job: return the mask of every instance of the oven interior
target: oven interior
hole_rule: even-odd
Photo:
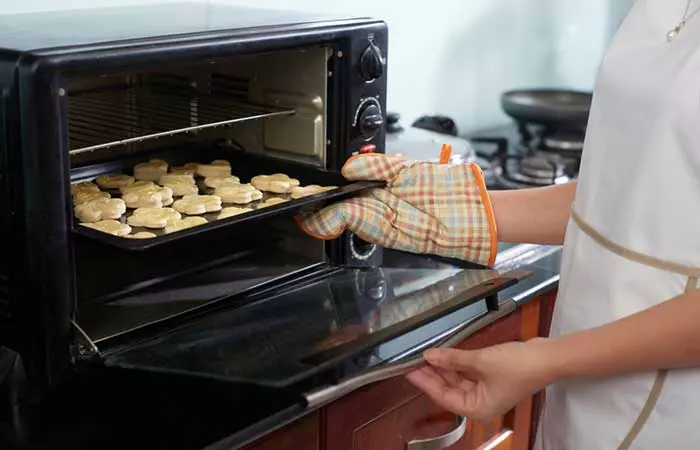
[[[87,181],[104,174],[131,173],[134,165],[157,157],[173,165],[222,159],[230,161],[233,174],[241,177],[242,182],[253,175],[283,172],[300,178],[302,184],[328,183],[339,174],[327,168],[326,148],[328,88],[328,60],[333,50],[325,45],[204,61],[195,64],[167,66],[149,70],[95,75],[66,75],[61,93],[64,97],[72,182]],[[264,218],[223,226],[138,252],[113,246],[87,235],[73,233],[78,326],[95,342],[101,342],[197,310],[211,304],[266,285],[269,281],[297,280],[328,269],[326,245],[301,233],[289,214],[268,213]]]

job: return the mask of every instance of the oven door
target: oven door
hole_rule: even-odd
[[[530,275],[522,270],[503,273],[481,266],[449,260],[387,251],[382,267],[367,269],[339,268],[323,278],[270,291],[207,314],[177,329],[134,344],[103,352],[102,360],[107,366],[142,371],[277,388],[308,384],[318,385],[320,376],[327,383],[333,384],[380,365],[393,356],[384,344],[470,306],[478,308],[485,315],[499,310],[498,293]],[[433,337],[427,330],[426,340]]]

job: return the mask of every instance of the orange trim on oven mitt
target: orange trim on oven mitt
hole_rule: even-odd
[[[385,247],[416,253],[426,253],[458,258],[489,265],[494,264],[497,246],[497,232],[493,211],[480,168],[476,165],[468,164],[446,165],[375,154],[353,156],[342,169],[344,176],[351,180],[384,180],[388,183],[386,189],[373,189],[361,196],[332,205],[314,214],[307,214],[298,219],[299,226],[310,235],[323,239],[331,239],[340,236],[347,228],[363,240]]]

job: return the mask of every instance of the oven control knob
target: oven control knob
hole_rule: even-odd
[[[360,133],[365,139],[369,140],[375,137],[380,131],[384,123],[384,119],[379,105],[373,102],[364,106],[360,112],[357,125]]]
[[[369,46],[364,50],[360,58],[359,68],[362,76],[368,82],[379,78],[383,76],[384,72],[385,61],[379,48],[374,42],[370,42]]]

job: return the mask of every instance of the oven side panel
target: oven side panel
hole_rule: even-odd
[[[13,305],[11,300],[10,283],[10,263],[17,251],[13,248],[14,242],[11,238],[10,219],[11,215],[9,191],[10,176],[11,172],[8,165],[8,152],[13,142],[12,130],[14,129],[12,117],[16,96],[15,83],[16,75],[14,58],[0,59],[0,246],[1,250],[0,255],[0,346],[13,347],[15,343],[13,339]]]
[[[343,41],[344,45],[333,56],[329,62],[329,104],[328,127],[328,167],[335,170],[340,170],[348,158],[355,154],[366,151],[385,153],[385,121],[387,94],[387,73],[388,29],[386,23],[378,22],[353,29]],[[355,235],[347,231],[342,238],[327,242],[327,251],[332,261],[346,266],[359,267],[376,267],[382,263],[382,249],[359,240]],[[377,78],[367,79],[367,59],[363,57],[371,50],[376,51],[381,61]],[[370,113],[378,111],[378,128],[371,130],[363,121],[371,120]]]
[[[72,359],[70,353],[71,332],[70,323],[74,308],[74,277],[67,225],[71,207],[66,189],[68,173],[66,140],[61,131],[62,114],[55,72],[40,70],[32,59],[27,57],[18,62],[10,132],[11,143],[7,150],[7,164],[11,175],[8,185],[11,216],[9,223],[12,242],[11,249],[12,323],[17,350],[21,355],[29,383],[29,395],[40,394],[53,386],[72,369]]]

